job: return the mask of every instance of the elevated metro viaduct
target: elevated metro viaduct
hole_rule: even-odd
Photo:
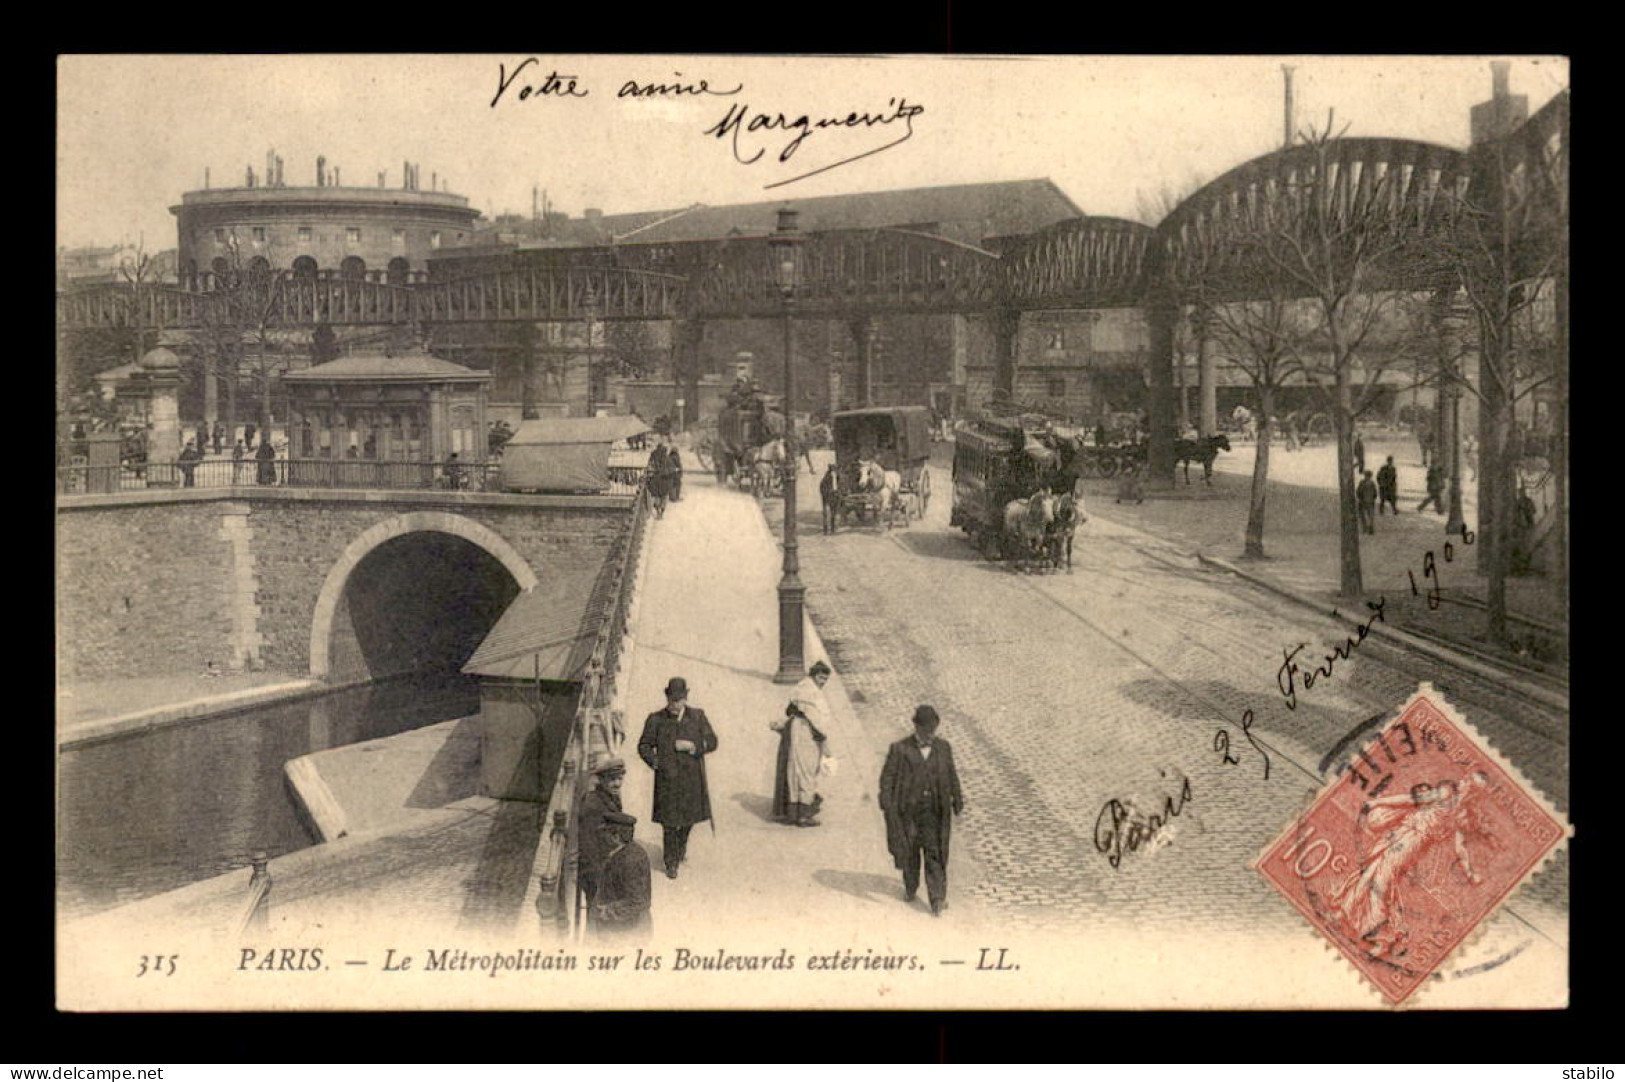
[[[1142,308],[1150,328],[1149,401],[1152,475],[1171,482],[1176,413],[1173,394],[1174,329],[1182,309],[1196,303],[1225,303],[1256,295],[1259,266],[1245,239],[1313,201],[1337,229],[1380,202],[1387,227],[1405,234],[1403,253],[1375,270],[1365,289],[1453,290],[1441,251],[1454,207],[1492,204],[1498,193],[1518,190],[1534,210],[1519,217],[1508,245],[1513,265],[1500,270],[1510,281],[1556,263],[1560,307],[1566,311],[1566,245],[1568,95],[1566,91],[1510,133],[1480,140],[1469,152],[1405,139],[1333,139],[1324,148],[1293,146],[1244,163],[1192,194],[1156,228],[1120,219],[1083,217],[1000,242],[997,252],[906,229],[832,231],[807,235],[792,317],[849,320],[855,327],[864,392],[873,366],[865,322],[888,313],[979,313],[993,320],[995,386],[1013,394],[1017,361],[1015,339],[1021,312],[1060,309]],[[514,253],[465,278],[408,285],[281,276],[264,281],[272,323],[282,326],[528,322],[674,320],[674,366],[697,401],[697,347],[705,320],[782,317],[786,312],[765,236],[676,244],[677,260],[660,270],[640,265],[638,245]],[[58,295],[59,327],[127,326],[189,328],[205,326],[220,296],[205,275],[196,289],[102,286]],[[1201,365],[1204,429],[1212,429],[1212,364]]]
[[[58,500],[58,662],[63,683],[202,672],[211,660],[217,668],[255,666],[344,685],[418,669],[461,666],[519,591],[535,588],[579,598],[582,584],[599,581],[633,510],[631,497],[261,488],[251,486],[220,490],[151,490],[103,496],[66,496]]]

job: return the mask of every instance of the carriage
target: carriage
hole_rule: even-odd
[[[712,468],[719,483],[735,482],[748,485],[755,491],[764,484],[775,489],[779,482],[775,471],[760,472],[752,468],[763,446],[783,437],[785,424],[778,397],[758,394],[750,404],[726,406],[718,413],[714,431],[707,430],[699,448],[701,462]]]
[[[916,406],[862,408],[837,412],[832,417],[832,439],[834,444],[839,498],[837,516],[841,521],[850,516],[867,523],[877,523],[885,511],[888,527],[893,506],[901,506],[906,526],[911,503],[920,517],[924,515],[930,499],[930,476],[927,466],[931,451],[932,425],[930,409]],[[887,489],[865,483],[860,474],[860,462],[875,462],[884,471],[898,475],[901,485],[887,506]]]
[[[956,433],[953,472],[954,489],[950,525],[962,528],[979,551],[988,559],[1021,558],[1040,548],[1058,562],[1063,555],[1070,566],[1070,528],[1057,533],[1047,519],[1039,541],[1029,541],[1011,533],[1005,517],[1013,501],[1030,501],[1040,489],[1048,488],[1071,511],[1077,506],[1074,495],[1078,478],[1084,470],[1082,441],[1026,419],[989,417],[960,427]]]
[[[1148,445],[1145,441],[1102,446],[1079,442],[1078,450],[1079,473],[1084,476],[1109,478],[1136,466],[1144,466],[1147,460]]]

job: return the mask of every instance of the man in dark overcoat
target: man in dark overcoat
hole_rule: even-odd
[[[625,780],[625,761],[618,757],[607,757],[592,770],[593,788],[580,799],[578,835],[578,878],[590,912],[593,904],[602,864],[608,848],[603,841],[603,828],[605,824],[631,825],[635,818],[623,813],[620,793]]]
[[[255,456],[257,464],[256,473],[257,483],[261,485],[273,485],[276,481],[276,452],[270,441],[269,434],[265,434]]]
[[[917,895],[922,857],[928,896],[934,917],[947,908],[947,875],[952,817],[963,812],[964,802],[949,743],[935,736],[940,721],[936,712],[929,704],[918,706],[913,717],[914,734],[890,745],[877,793],[886,824],[888,848],[904,877],[905,901],[913,901]]]
[[[648,715],[637,746],[638,754],[655,773],[652,820],[662,824],[664,837],[663,860],[667,877],[676,879],[679,866],[684,860],[691,826],[712,818],[703,757],[717,749],[718,739],[703,711],[687,704],[688,687],[682,677],[672,677],[666,688],[667,707]]]
[[[600,879],[592,910],[592,927],[597,935],[621,938],[646,938],[651,928],[651,872],[648,856],[633,837],[633,817],[629,823],[605,822],[600,829],[605,854],[600,869]]]
[[[679,450],[675,444],[668,443],[664,469],[666,477],[666,489],[668,497],[672,502],[680,502],[683,471],[682,462]]]
[[[1387,456],[1384,465],[1377,470],[1376,479],[1379,492],[1378,515],[1382,514],[1386,508],[1391,507],[1395,516],[1400,512],[1397,503],[1397,471],[1392,456]]]
[[[668,468],[668,449],[664,436],[657,436],[657,446],[650,454],[646,470],[647,484],[650,497],[653,501],[657,517],[663,517],[664,501],[670,496]]]

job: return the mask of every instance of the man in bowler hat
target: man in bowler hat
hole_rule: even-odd
[[[648,715],[637,746],[638,754],[655,773],[652,819],[663,826],[665,874],[670,878],[677,878],[679,865],[684,861],[689,833],[694,824],[712,819],[703,757],[717,749],[718,740],[703,711],[687,704],[688,686],[682,677],[673,677],[665,688],[666,707]]]
[[[917,895],[922,857],[931,912],[938,917],[947,906],[947,867],[953,815],[962,814],[964,802],[949,743],[935,736],[940,718],[930,705],[920,705],[913,714],[914,734],[890,745],[879,783],[879,803],[885,818],[888,848],[903,875],[906,901],[912,902]]]

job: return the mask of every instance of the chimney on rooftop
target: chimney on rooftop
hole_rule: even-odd
[[[1470,116],[1471,143],[1475,145],[1509,135],[1527,120],[1529,115],[1527,96],[1510,94],[1510,62],[1503,60],[1491,61],[1492,85],[1492,99],[1471,107]]]
[[[378,173],[378,188],[384,188],[386,184],[386,178],[384,170]]]
[[[335,166],[333,172],[333,186],[340,186],[340,171],[339,167]]]
[[[1283,64],[1282,69],[1285,83],[1283,147],[1291,148],[1294,138],[1293,128],[1294,120],[1294,108],[1292,74],[1294,69]]]
[[[325,186],[326,182],[326,161],[325,156],[319,155],[316,161],[316,169],[317,187]]]
[[[205,171],[205,181],[204,188],[208,190],[211,186],[210,179],[210,168],[206,166]]]

